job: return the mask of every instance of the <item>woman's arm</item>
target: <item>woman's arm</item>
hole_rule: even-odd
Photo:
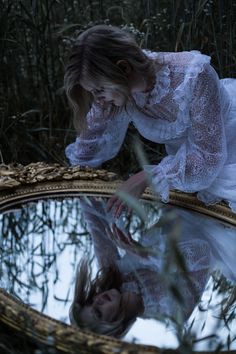
[[[107,232],[110,228],[109,216],[105,210],[105,202],[102,200],[98,200],[93,197],[90,197],[88,202],[81,198],[80,202],[81,204],[82,212],[90,234],[93,240],[94,250],[98,263],[100,267],[107,267],[116,262],[120,258],[117,249],[116,245],[111,241],[107,235]]]
[[[118,152],[123,142],[130,120],[127,113],[123,112],[114,117],[110,118],[108,113],[104,114],[100,106],[94,104],[87,116],[87,129],[81,133],[74,143],[68,145],[65,151],[67,157],[72,165],[78,165],[94,167],[95,168],[99,166],[104,162],[114,157]]]
[[[153,185],[157,193],[161,195],[163,201],[168,201],[170,189],[177,189],[187,192],[196,192],[204,189],[210,186],[221,170],[227,157],[226,144],[224,125],[222,114],[219,79],[215,71],[209,64],[205,64],[197,76],[191,83],[191,98],[189,116],[190,122],[186,139],[175,155],[169,155],[163,159],[159,165],[155,166],[148,166],[146,169],[151,170]]]

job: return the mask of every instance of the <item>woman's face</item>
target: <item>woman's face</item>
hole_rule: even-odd
[[[94,296],[92,303],[89,305],[84,306],[80,313],[80,318],[83,323],[89,324],[94,322],[94,320],[99,321],[111,322],[115,321],[120,311],[121,300],[122,294],[116,289],[110,289]]]
[[[88,80],[81,80],[80,84],[86,91],[91,92],[93,96],[95,101],[101,105],[105,105],[106,103],[110,104],[114,104],[116,106],[122,106],[124,103],[125,99],[123,95],[116,89],[111,88],[107,88],[100,86],[98,86]]]

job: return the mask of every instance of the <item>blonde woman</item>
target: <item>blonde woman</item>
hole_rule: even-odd
[[[196,51],[172,53],[150,52],[140,48],[130,34],[115,27],[99,25],[91,28],[80,34],[74,45],[65,73],[65,89],[74,112],[74,119],[78,134],[76,141],[67,147],[66,154],[72,165],[85,165],[97,167],[117,154],[123,142],[129,123],[132,122],[143,136],[151,141],[165,144],[167,155],[158,165],[145,167],[151,174],[155,190],[164,202],[168,201],[170,188],[188,192],[196,192],[199,199],[208,204],[215,203],[223,199],[228,201],[232,209],[236,210],[236,84],[236,79],[220,80],[210,63],[211,58]],[[136,197],[140,197],[147,184],[145,172],[142,171],[130,177],[120,189]],[[115,195],[109,200],[108,208],[113,210],[115,215],[119,217],[124,203]]]

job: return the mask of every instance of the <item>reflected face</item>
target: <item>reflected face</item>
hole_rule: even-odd
[[[94,322],[94,320],[99,321],[111,322],[115,321],[117,317],[120,312],[120,308],[122,295],[118,290],[114,289],[110,289],[94,296],[93,300],[91,305],[84,306],[80,313],[80,318],[82,322],[88,325]]]
[[[125,103],[125,99],[123,95],[116,89],[111,88],[107,88],[100,86],[98,86],[88,80],[81,80],[80,84],[86,91],[90,92],[93,96],[95,101],[101,105],[109,104],[113,104],[116,106],[121,106]]]

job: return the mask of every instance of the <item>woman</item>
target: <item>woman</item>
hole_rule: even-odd
[[[135,242],[128,233],[123,231],[115,225],[111,226],[114,221],[111,215],[106,212],[106,201],[91,198],[89,203],[81,199],[81,206],[88,229],[92,238],[99,271],[93,280],[90,270],[89,262],[84,259],[80,264],[77,272],[74,299],[70,311],[71,324],[99,333],[119,337],[124,336],[138,317],[145,318],[164,318],[173,321],[186,321],[194,309],[202,294],[211,272],[216,269],[221,269],[228,278],[235,281],[235,270],[236,235],[235,230],[228,232],[222,225],[216,224],[211,220],[181,210],[176,212],[175,218],[171,221],[164,217],[161,228],[159,224],[142,233],[139,243]],[[175,231],[176,219],[180,230],[179,234]],[[232,243],[229,249],[227,242]],[[226,232],[226,241],[223,237]]]
[[[81,34],[75,42],[65,73],[65,90],[74,111],[74,117],[79,136],[74,143],[67,147],[66,154],[72,165],[78,164],[98,167],[105,161],[114,157],[120,149],[130,122],[132,122],[143,136],[151,141],[165,144],[167,155],[157,166],[146,166],[145,170],[150,172],[155,190],[163,201],[168,201],[169,189],[177,189],[186,192],[196,192],[199,199],[208,204],[215,203],[223,199],[228,201],[231,208],[236,211],[236,143],[234,138],[236,131],[236,80],[230,79],[220,80],[210,64],[210,58],[196,51],[173,53],[158,53],[141,50],[131,35],[115,27],[101,25],[92,27]],[[147,185],[146,173],[142,171],[130,177],[122,186],[120,190],[139,198]],[[109,200],[108,209],[113,209],[116,216],[120,215],[124,204],[117,195]]]

